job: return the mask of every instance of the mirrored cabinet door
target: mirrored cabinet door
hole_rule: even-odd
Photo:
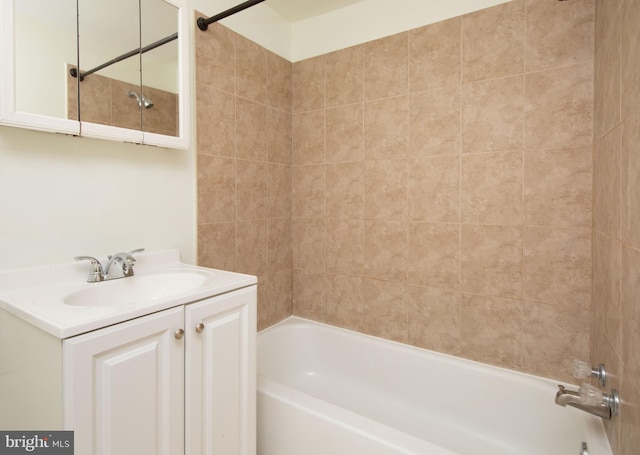
[[[142,80],[142,129],[145,134],[145,140],[152,134],[179,136],[179,98],[180,92],[179,85],[180,79],[179,75],[178,16],[178,8],[164,0],[141,0],[141,37],[143,52],[141,56]]]
[[[77,81],[68,81],[68,68],[77,65],[77,25],[76,0],[24,0],[14,1],[2,0],[2,63],[2,103],[2,121],[6,124],[20,124],[24,122],[42,122],[39,129],[47,131],[57,131],[74,134],[79,134],[79,126],[77,122],[68,119],[68,112],[77,110]]]
[[[139,49],[141,45],[140,30],[140,6],[138,2],[129,0],[78,0],[79,31],[78,37],[79,61],[79,116],[82,135],[120,134],[126,140],[142,142],[141,78]],[[107,130],[101,126],[115,127],[119,130]]]

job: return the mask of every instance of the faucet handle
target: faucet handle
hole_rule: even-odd
[[[584,383],[579,389],[579,393],[580,401],[584,404],[590,406],[599,406],[603,404],[603,392],[595,386]]]
[[[90,260],[90,266],[89,275],[87,281],[90,283],[103,281],[105,277],[103,269],[100,261],[93,257],[89,256],[77,256],[73,259],[77,261],[86,260]]]
[[[577,379],[587,379],[592,377],[598,379],[601,386],[604,387],[606,384],[606,373],[604,364],[600,364],[598,368],[592,368],[590,364],[584,361],[574,359],[572,369],[572,376]]]
[[[129,252],[129,255],[131,255],[144,252],[146,250],[143,248],[138,248],[140,249],[135,249]]]

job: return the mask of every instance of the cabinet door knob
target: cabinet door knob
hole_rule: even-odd
[[[179,340],[183,338],[185,332],[182,328],[177,330],[176,330],[174,334],[175,338],[175,339]]]
[[[205,325],[202,323],[198,323],[200,324],[197,324],[195,329],[196,333],[200,334],[201,333],[204,331]]]

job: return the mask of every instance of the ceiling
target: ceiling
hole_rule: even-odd
[[[267,0],[265,4],[270,8],[277,12],[281,16],[291,22],[295,22],[319,15],[357,3],[364,0]]]

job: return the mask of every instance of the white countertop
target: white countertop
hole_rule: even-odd
[[[254,276],[180,263],[179,250],[170,250],[137,254],[133,277],[95,283],[86,283],[90,264],[86,261],[75,262],[11,271],[0,271],[0,307],[47,332],[59,338],[66,338],[162,310],[217,295],[257,283],[257,278]],[[164,295],[160,293],[141,302],[97,306],[85,305],[72,305],[65,303],[65,298],[75,293],[84,292],[89,295],[105,290],[110,286],[120,286],[126,280],[134,280],[138,277],[150,276],[156,274],[177,274],[202,275],[196,286],[188,290]]]

